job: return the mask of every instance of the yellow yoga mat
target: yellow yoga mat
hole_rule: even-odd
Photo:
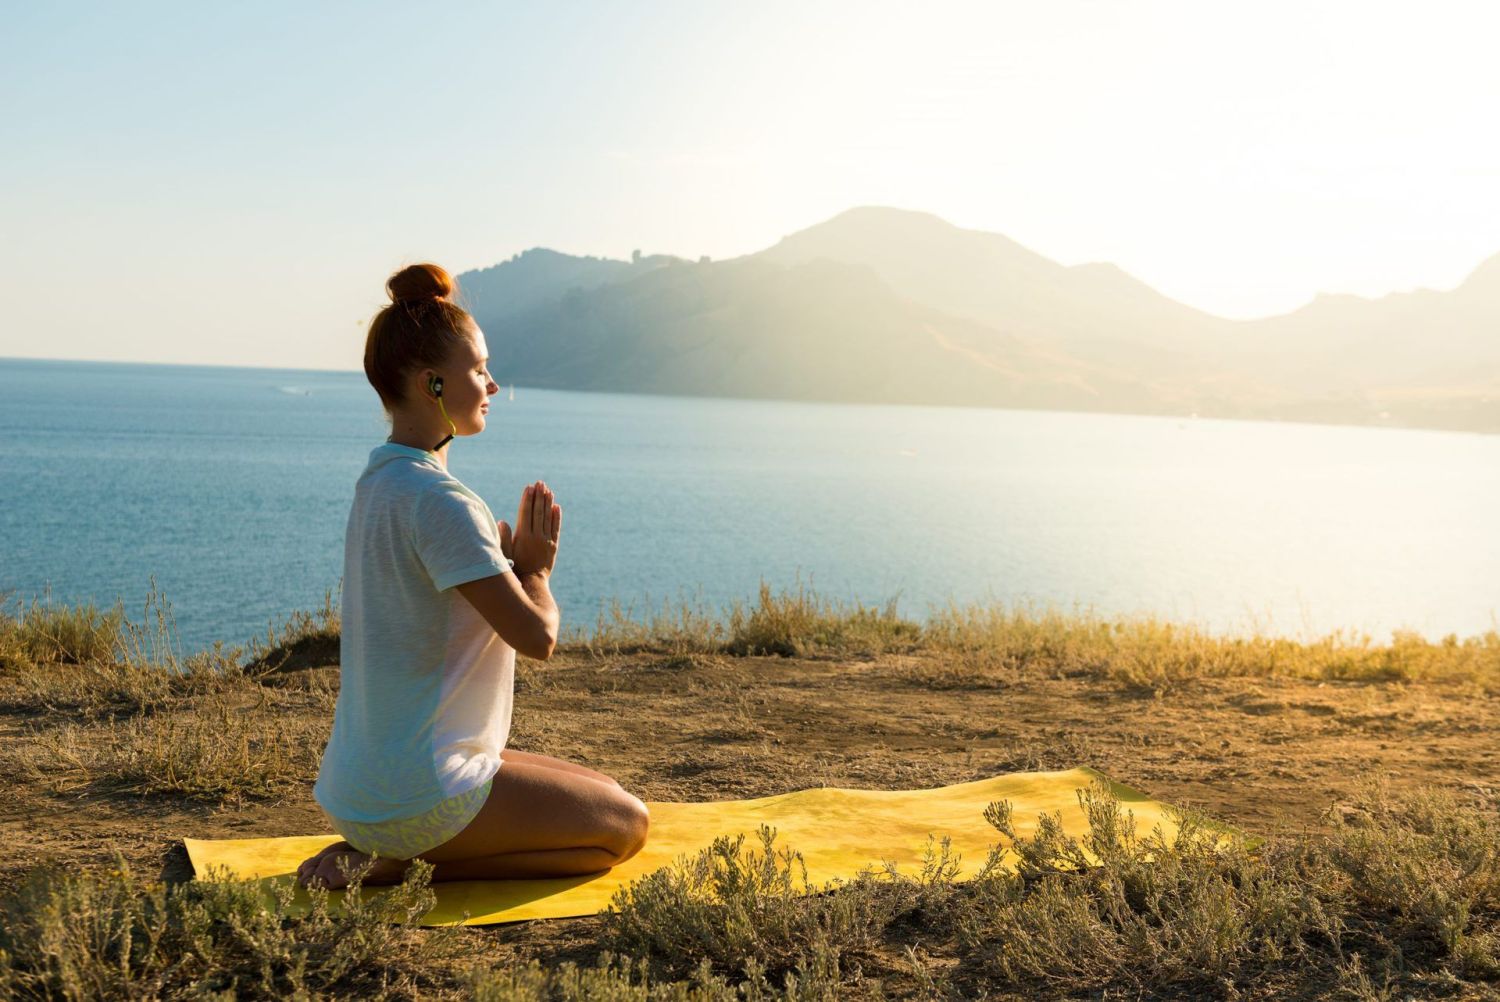
[[[719,836],[746,834],[744,849],[762,849],[756,831],[763,824],[776,828],[775,848],[799,851],[805,860],[809,884],[819,889],[835,878],[849,882],[867,865],[879,869],[889,860],[908,873],[918,872],[931,836],[951,838],[951,849],[962,856],[958,877],[972,876],[1002,836],[982,817],[985,807],[993,801],[1010,800],[1017,834],[1030,834],[1039,814],[1060,812],[1069,834],[1084,835],[1088,827],[1076,793],[1105,777],[1090,768],[1065,771],[1011,774],[939,788],[895,791],[819,788],[749,800],[688,803],[648,802],[651,820],[648,844],[635,856],[601,875],[567,878],[434,883],[437,903],[421,920],[421,925],[480,924],[593,915],[605,909],[619,888],[684,856],[691,858]],[[183,839],[195,872],[203,876],[211,866],[227,869],[227,879],[293,880],[298,863],[337,839],[336,835],[232,840]],[[1109,783],[1124,809],[1134,814],[1138,832],[1144,836],[1159,824],[1170,837],[1176,830],[1163,805],[1121,784]],[[306,892],[298,889],[296,907],[306,906]]]

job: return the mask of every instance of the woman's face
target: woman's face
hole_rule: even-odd
[[[499,386],[491,379],[487,369],[488,353],[483,333],[475,325],[470,337],[458,348],[443,371],[443,403],[449,419],[453,422],[459,435],[477,434],[485,429],[489,397],[498,392]]]

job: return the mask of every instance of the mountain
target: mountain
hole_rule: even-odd
[[[863,206],[786,237],[763,251],[719,262],[637,253],[630,262],[530,250],[494,267],[458,276],[465,299],[488,336],[493,370],[503,381],[553,388],[833,401],[938,404],[1424,425],[1500,432],[1500,255],[1484,264],[1453,292],[1422,291],[1373,299],[1325,296],[1286,316],[1235,322],[1174,302],[1111,264],[1059,265],[1000,234],[961,229],[927,213]]]
[[[459,284],[464,297],[473,307],[503,305],[504,310],[517,311],[551,302],[571,288],[587,289],[625,280],[658,268],[672,259],[666,256],[637,257],[630,262],[594,257],[576,257],[543,248],[532,248],[492,267],[464,273]]]
[[[1375,300],[1345,295],[1320,295],[1303,308],[1284,316],[1246,323],[1241,365],[1254,366],[1257,358],[1283,360],[1284,379],[1308,393],[1321,387],[1352,390],[1392,385],[1458,386],[1481,373],[1500,374],[1500,254],[1481,264],[1459,287],[1447,293],[1428,290],[1391,294]]]
[[[1058,400],[1080,408],[1090,403],[1078,377],[1087,367],[1050,357],[1036,347],[899,298],[869,268],[824,260],[788,267],[743,259],[709,266],[677,262],[633,279],[588,289],[573,289],[550,304],[502,317],[475,313],[488,334],[492,371],[510,373],[529,385],[573,389],[872,402],[990,404],[1000,395],[1022,406],[1047,406]],[[978,338],[988,341],[987,357],[976,361],[962,346]]]
[[[1197,345],[1205,333],[1220,333],[1229,323],[1166,298],[1113,265],[1101,263],[1065,267],[1031,251],[1002,235],[959,228],[927,213],[866,206],[849,210],[825,222],[787,237],[755,257],[789,265],[822,258],[869,265],[901,295],[1002,330],[1043,336],[1068,346],[1089,349],[1116,344],[1140,344],[1171,349]]]

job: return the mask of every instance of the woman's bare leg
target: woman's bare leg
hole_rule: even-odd
[[[534,764],[520,755],[505,757],[483,808],[461,833],[420,857],[434,864],[433,881],[579,875],[600,872],[634,855],[645,843],[650,819],[645,805],[606,777],[604,781],[574,770]],[[299,881],[337,888],[347,883],[339,867],[340,860],[348,870],[369,865],[372,858],[341,843],[306,861],[299,869]],[[370,885],[400,881],[408,861],[377,860],[363,880]]]
[[[522,761],[526,763],[558,769],[584,775],[620,787],[618,781],[604,774],[581,765],[538,753],[527,752],[511,748],[506,748],[501,751],[502,762]]]
[[[597,849],[621,862],[636,852],[645,842],[649,821],[646,805],[614,783],[548,765],[537,765],[519,758],[505,763],[496,774],[488,798],[476,817],[462,832],[421,856],[441,869],[444,862],[471,860],[515,853],[533,853],[569,849]]]

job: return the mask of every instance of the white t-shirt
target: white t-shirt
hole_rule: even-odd
[[[497,773],[512,721],[515,652],[453,586],[509,571],[512,563],[503,555],[496,521],[484,501],[447,472],[433,453],[389,442],[374,449],[357,484],[346,532],[340,651],[340,684],[331,736],[322,758],[313,797],[334,818],[371,823],[421,815],[444,799],[479,787]]]

